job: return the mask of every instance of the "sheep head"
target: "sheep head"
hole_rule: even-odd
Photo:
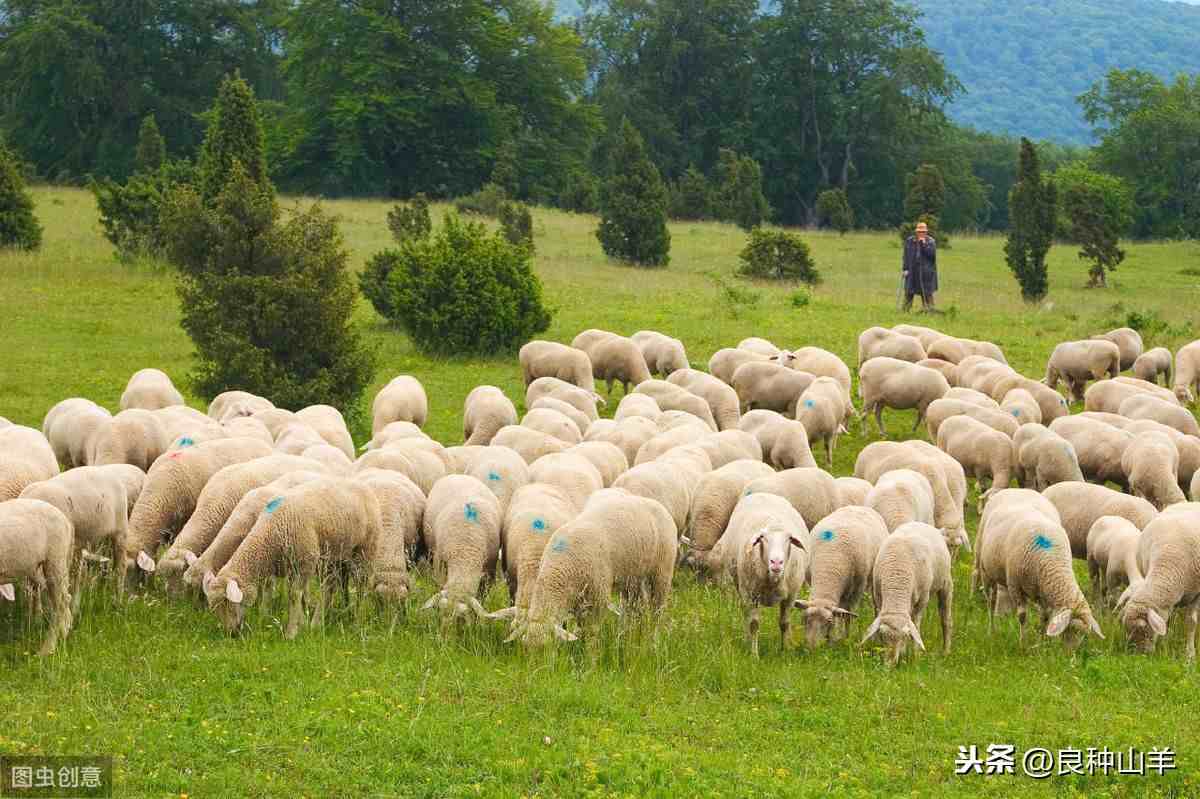
[[[884,645],[887,652],[887,663],[894,667],[898,662],[910,638],[921,652],[926,650],[918,628],[910,617],[899,615],[881,615],[876,617],[866,632],[861,643],[865,643],[876,636]]]

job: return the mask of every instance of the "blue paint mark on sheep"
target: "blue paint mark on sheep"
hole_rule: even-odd
[[[272,513],[280,507],[284,501],[282,497],[275,497],[267,503],[265,509],[267,513]]]
[[[567,541],[563,538],[556,538],[550,547],[553,552],[560,553],[565,552],[568,548]]]
[[[468,502],[464,506],[464,516],[467,521],[472,522],[478,522],[478,511],[473,504]]]
[[[190,437],[184,437],[180,439],[179,444],[180,447],[189,447],[195,444],[194,440]]]
[[[820,533],[820,540],[825,541],[832,541],[835,536],[832,530],[827,529]]]
[[[1011,414],[1015,417],[1019,417],[1020,413],[1020,409],[1012,409]]]
[[[1050,550],[1053,546],[1053,542],[1039,533],[1035,538],[1034,541],[1035,546],[1044,550]]]
[[[488,481],[499,481],[503,478],[497,473],[491,470],[487,476]]]
[[[815,408],[815,401],[811,399],[807,399],[803,401],[806,408]]]
[[[540,532],[545,531],[546,527],[546,523],[542,518],[537,518],[532,521],[531,528],[535,531]]]

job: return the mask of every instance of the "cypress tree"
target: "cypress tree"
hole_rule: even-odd
[[[263,187],[271,187],[266,164],[264,138],[259,111],[252,88],[239,75],[235,74],[222,81],[199,157],[200,192],[205,202],[213,202],[227,185],[235,161],[241,163],[243,169],[252,182]]]
[[[150,114],[143,118],[139,131],[139,135],[135,153],[135,172],[146,174],[156,172],[161,168],[166,159],[166,153],[165,142],[159,130],[154,115]]]
[[[0,138],[0,248],[11,247],[28,251],[36,250],[41,246],[42,228],[33,214],[34,202],[27,191],[17,158]]]
[[[671,238],[667,225],[668,193],[657,168],[649,158],[641,135],[626,118],[622,123],[611,151],[611,171],[601,187],[601,221],[596,234],[605,253],[610,257],[642,265],[664,266],[668,263]]]
[[[1035,302],[1045,297],[1048,291],[1046,256],[1052,244],[1056,226],[1057,196],[1054,184],[1042,177],[1036,149],[1028,139],[1022,138],[1016,181],[1009,195],[1010,226],[1004,249],[1007,262],[1021,288],[1022,296],[1027,302]]]

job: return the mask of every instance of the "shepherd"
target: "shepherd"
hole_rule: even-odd
[[[921,295],[924,311],[934,311],[934,295],[938,288],[938,277],[936,257],[936,240],[928,234],[928,225],[924,222],[918,222],[915,229],[915,234],[906,239],[903,251],[902,274],[905,298],[903,307],[905,311],[911,310],[914,296]]]

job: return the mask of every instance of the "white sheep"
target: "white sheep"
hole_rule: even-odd
[[[480,617],[487,615],[479,600],[486,592],[495,575],[500,545],[500,529],[502,517],[499,503],[486,485],[473,477],[462,475],[449,475],[438,481],[429,495],[422,529],[425,548],[430,554],[441,589],[426,602],[422,609],[437,609],[458,619],[471,610]]]
[[[295,414],[289,410],[277,408],[272,408],[254,412],[250,418],[257,420],[266,426],[273,439],[277,440],[283,428],[287,425],[296,421]]]
[[[485,445],[490,444],[496,433],[505,426],[517,424],[518,416],[515,406],[499,387],[489,385],[481,385],[473,389],[465,400],[463,418],[464,441],[465,445]]]
[[[70,566],[73,544],[73,530],[70,520],[57,508],[39,499],[17,499],[0,502],[0,596],[15,602],[14,581],[28,581],[39,594],[43,588],[49,591],[52,620],[39,652],[41,656],[49,655],[69,633],[73,623],[70,591]]]
[[[850,505],[865,505],[867,497],[873,487],[871,483],[862,479],[850,476],[835,478],[838,497],[838,507],[844,507]]]
[[[654,331],[639,331],[630,338],[641,348],[646,363],[651,372],[666,377],[678,369],[689,368],[689,363],[684,346],[679,340]]]
[[[808,434],[809,442],[822,441],[826,450],[828,468],[833,469],[833,454],[839,434],[847,432],[845,424],[854,410],[848,399],[848,395],[836,379],[821,375],[804,392],[800,397],[796,407],[796,420],[803,425]]]
[[[548,408],[537,408],[527,412],[520,422],[520,426],[546,434],[555,438],[570,446],[580,443],[583,439],[582,432],[574,420],[570,417],[556,410]]]
[[[995,384],[1003,378],[1017,376],[1016,372],[1008,365],[987,357],[979,355],[971,355],[957,363],[957,374],[959,386],[972,388],[996,399]]]
[[[110,413],[90,400],[79,398],[71,398],[59,402],[48,411],[43,421],[42,430],[55,455],[57,461],[68,468],[89,465],[95,448],[96,435],[112,418]]]
[[[797,405],[802,394],[815,381],[815,376],[788,368],[772,362],[749,362],[739,367],[734,373],[731,384],[738,396],[742,414],[754,409],[773,410],[795,419]]]
[[[750,495],[757,493],[768,493],[780,496],[788,500],[811,528],[821,519],[833,513],[839,506],[839,496],[836,482],[830,474],[818,468],[808,467],[788,469],[769,476],[757,479],[747,485],[744,493]]]
[[[1134,496],[1148,500],[1160,511],[1168,505],[1185,502],[1187,498],[1179,486],[1178,468],[1179,458],[1178,449],[1169,436],[1159,432],[1149,432],[1135,436],[1123,452],[1121,466],[1125,473],[1130,491]]]
[[[966,416],[987,426],[1011,439],[1016,433],[1020,425],[1014,417],[1001,410],[983,406],[957,398],[943,397],[932,402],[926,410],[925,419],[930,439],[936,441],[940,428],[947,420],[960,416]]]
[[[747,618],[747,630],[753,655],[757,658],[761,607],[778,606],[782,651],[788,650],[792,608],[805,583],[811,539],[803,519],[785,499],[771,494],[744,496],[734,510],[726,531],[713,550],[712,559],[724,573],[731,577]]]
[[[446,462],[435,454],[424,450],[399,447],[395,445],[376,450],[370,450],[364,453],[354,462],[354,471],[359,472],[369,469],[382,469],[395,471],[403,474],[415,483],[427,494],[432,490],[434,484],[448,473]]]
[[[636,466],[656,459],[677,446],[685,446],[696,442],[702,437],[709,434],[710,430],[698,419],[689,416],[690,422],[675,426],[657,434],[640,447],[631,465]]]
[[[1056,418],[1048,427],[1073,445],[1082,472],[1087,480],[1098,483],[1113,482],[1123,486],[1127,485],[1126,473],[1122,467],[1122,460],[1125,450],[1134,439],[1133,435],[1125,431],[1095,420],[1078,416]]]
[[[660,432],[654,421],[644,417],[630,417],[615,423],[605,420],[606,424],[595,422],[590,428],[584,441],[599,441],[611,443],[619,448],[625,455],[629,464],[634,462],[641,447]]]
[[[734,510],[750,483],[758,479],[773,476],[774,470],[759,460],[744,459],[734,461],[703,475],[696,486],[689,509],[687,523],[688,536],[685,542],[690,550],[686,562],[704,576],[716,567],[711,552],[724,533]]]
[[[645,394],[631,393],[624,396],[620,402],[614,414],[613,419],[619,421],[636,416],[641,416],[652,420],[656,419],[662,414],[662,410],[655,399]]]
[[[1200,437],[1200,425],[1189,410],[1179,405],[1148,394],[1135,394],[1122,401],[1118,410],[1119,415],[1138,420],[1149,419],[1173,428],[1186,435]]]
[[[1000,347],[991,342],[945,336],[938,339],[928,348],[927,357],[937,358],[955,363],[961,363],[965,358],[974,355],[990,358],[1004,364],[1008,363]]]
[[[1075,450],[1071,443],[1041,424],[1028,424],[1021,427],[1012,439],[1014,474],[1020,487],[1031,487],[1041,492],[1053,484],[1073,481],[1082,483],[1084,479]]]
[[[764,338],[758,337],[748,337],[738,343],[737,348],[742,349],[769,357],[773,357],[782,350],[772,342]]]
[[[537,400],[543,397],[552,397],[568,403],[584,413],[593,421],[599,418],[597,405],[607,405],[605,399],[593,391],[583,389],[569,382],[553,377],[543,377],[535,380],[527,387],[525,397],[525,408],[531,408]]]
[[[295,415],[296,419],[310,426],[325,442],[342,450],[348,458],[353,459],[356,453],[355,447],[344,418],[339,410],[329,405],[312,405],[297,411]]]
[[[1042,415],[1042,424],[1048,424],[1055,419],[1070,414],[1070,408],[1067,399],[1041,382],[1015,373],[1001,376],[992,383],[990,394],[994,399],[1001,400],[1011,391],[1018,388],[1026,390],[1036,400]]]
[[[863,432],[866,428],[868,414],[874,413],[880,435],[886,439],[887,435],[882,424],[882,414],[884,407],[903,410],[915,408],[917,413],[913,431],[919,427],[930,404],[939,399],[950,390],[950,386],[940,372],[890,357],[879,356],[870,359],[860,367],[859,395],[862,401],[862,408],[860,416]]]
[[[345,476],[349,475],[354,469],[354,462],[349,458],[339,448],[323,443],[310,446],[301,452],[300,456],[320,463],[328,469],[330,473]]]
[[[927,523],[909,522],[892,531],[879,547],[872,569],[872,595],[877,614],[862,639],[863,644],[875,637],[881,639],[887,651],[887,662],[893,666],[897,664],[910,639],[922,652],[925,648],[920,632],[924,612],[932,595],[937,597],[942,630],[943,654],[949,655],[951,649],[953,624],[952,618],[953,584],[950,554],[942,534]]]
[[[492,445],[508,447],[518,452],[528,465],[544,455],[565,451],[572,443],[540,431],[520,425],[503,427],[492,440]]]
[[[909,522],[918,522],[928,525],[934,524],[934,500],[933,489],[928,479],[922,474],[910,469],[894,469],[879,476],[861,505],[872,508],[881,516],[890,534]]]
[[[1068,535],[1072,556],[1077,559],[1087,559],[1087,534],[1097,519],[1103,516],[1116,516],[1127,519],[1139,529],[1144,529],[1158,514],[1155,508],[1146,500],[1130,496],[1103,486],[1080,482],[1064,482],[1050,486],[1043,491],[1042,496],[1056,508],[1062,524]]]
[[[497,445],[484,448],[461,473],[475,478],[484,484],[496,497],[503,513],[517,490],[532,481],[533,470],[517,452],[509,448]]]
[[[737,392],[730,386],[710,374],[692,369],[681,369],[675,371],[668,377],[668,381],[702,398],[709,406],[718,430],[723,431],[737,428],[740,415],[740,406]]]
[[[986,394],[973,388],[963,387],[953,387],[942,397],[945,399],[951,399],[958,400],[984,408],[992,410],[999,410],[999,405],[996,401]]]
[[[423,428],[428,418],[428,400],[424,387],[418,379],[409,375],[400,375],[389,381],[376,395],[372,404],[372,435],[376,434],[390,423],[397,421],[407,421]]]
[[[765,363],[770,361],[770,357],[739,348],[724,348],[715,352],[708,362],[708,372],[726,384],[732,384],[733,375],[739,367],[746,363],[753,362]]]
[[[709,433],[694,441],[693,445],[706,453],[713,468],[718,468],[736,460],[747,459],[763,460],[768,455],[762,449],[757,438],[749,433],[735,429],[713,433]],[[802,444],[781,438],[771,454],[777,464],[786,464],[782,468],[789,468],[793,465],[809,465],[812,461],[810,452],[806,458],[803,452],[807,447],[807,441]]]
[[[639,384],[635,389],[636,393],[645,394],[653,398],[663,412],[674,410],[686,412],[701,419],[714,431],[718,428],[709,405],[703,398],[681,387],[667,381],[652,379]]]
[[[280,428],[275,438],[274,450],[281,454],[300,455],[308,448],[328,443],[313,427],[303,422],[297,420],[288,423]]]
[[[587,353],[560,343],[535,339],[521,347],[519,351],[519,360],[523,374],[524,382],[527,387],[540,377],[554,377],[572,384],[588,392],[595,393],[592,365]]]
[[[632,339],[605,331],[589,330],[578,335],[572,343],[572,347],[586,353],[590,361],[594,379],[606,381],[608,395],[611,396],[614,383],[621,382],[625,394],[629,393],[630,384],[636,385],[652,378],[641,348]]]
[[[571,500],[577,509],[581,510],[590,496],[603,488],[603,479],[594,465],[582,455],[565,452],[542,456],[529,469],[530,482],[554,486],[562,490]]]
[[[1125,586],[1134,586],[1143,579],[1137,560],[1137,554],[1141,531],[1136,525],[1124,518],[1115,516],[1102,516],[1094,522],[1087,535],[1087,562],[1093,593],[1099,603],[1105,603],[1115,591]]]
[[[569,418],[580,432],[581,436],[586,434],[593,421],[584,413],[568,403],[553,397],[542,397],[535,401],[527,410],[532,411],[541,409],[554,411]]]
[[[216,421],[222,423],[239,417],[249,417],[258,412],[274,409],[274,404],[269,400],[249,392],[236,390],[219,393],[210,403],[207,410],[207,416]]]
[[[620,475],[627,471],[630,467],[629,461],[623,451],[613,443],[602,441],[587,441],[570,448],[565,452],[581,455],[590,461],[600,474],[605,488],[610,487]]]
[[[374,493],[380,509],[381,533],[370,569],[371,593],[384,603],[400,604],[408,595],[412,586],[408,573],[409,556],[416,551],[422,532],[422,526],[426,505],[426,497],[416,484],[401,474],[384,470],[365,470],[354,477],[356,481],[366,486]]]
[[[848,626],[847,620],[857,616],[856,609],[863,593],[871,585],[873,568],[879,548],[889,534],[884,522],[874,510],[859,506],[849,506],[837,510],[811,525],[810,594],[808,600],[797,600],[794,604],[804,610],[806,640],[809,648],[817,648],[829,638],[835,641],[844,639]]]
[[[125,410],[133,408],[152,410],[184,404],[184,398],[174,386],[169,376],[160,370],[150,368],[137,371],[130,378],[120,399],[120,409]]]
[[[59,463],[50,444],[40,431],[20,425],[11,425],[0,429],[0,502],[18,498],[25,487],[33,483],[49,479],[60,473]]]
[[[269,430],[263,422],[248,416],[235,416],[220,424],[227,437],[242,437],[255,438],[272,445],[274,444],[274,439]],[[172,442],[171,448],[176,448],[176,443]]]
[[[1011,438],[968,416],[957,416],[949,419],[941,425],[937,438],[937,447],[958,461],[967,474],[975,478],[979,494],[980,509],[990,496],[998,491],[1009,487],[1013,471],[1013,447]],[[985,490],[983,486],[983,478],[991,478],[990,486]]]
[[[754,436],[760,444],[763,459],[777,469],[784,469],[802,467],[815,467],[816,463],[810,448],[810,437],[806,427],[801,421],[790,420],[773,410],[752,410],[744,415],[739,423],[739,429]]]
[[[1075,402],[1083,399],[1085,387],[1090,380],[1101,380],[1105,378],[1116,378],[1120,372],[1121,354],[1117,344],[1100,338],[1060,343],[1056,346],[1047,363],[1044,383],[1049,387],[1056,390],[1060,381],[1067,381],[1071,397]]]
[[[1013,417],[1019,425],[1036,424],[1041,424],[1043,420],[1041,408],[1034,396],[1027,390],[1019,387],[1015,387],[1008,391],[1003,398],[1000,406],[1002,411]]]
[[[1086,411],[1095,411],[1113,413],[1119,413],[1120,406],[1127,399],[1140,393],[1153,395],[1172,403],[1180,403],[1176,395],[1152,383],[1125,377],[1120,377],[1112,379],[1099,381],[1090,386],[1084,394],[1084,407]]]
[[[915,325],[903,324],[892,326],[892,331],[917,338],[927,350],[937,341],[942,338],[947,337],[945,333],[928,327]]]
[[[1193,662],[1196,654],[1195,641],[1197,625],[1200,615],[1200,503],[1188,503],[1174,506],[1147,525],[1141,538],[1147,548],[1145,578],[1124,593],[1118,603],[1121,608],[1121,620],[1130,641],[1143,652],[1152,652],[1157,638],[1166,636],[1171,613],[1176,607],[1186,609],[1186,659]]]
[[[862,332],[858,339],[858,362],[859,368],[871,359],[878,357],[887,357],[914,363],[928,357],[920,339],[880,327],[872,327]]]
[[[961,385],[960,372],[960,366],[940,359],[927,358],[916,362],[920,366],[933,369],[943,375],[950,386],[957,387]]]
[[[1146,352],[1139,356],[1133,365],[1133,374],[1137,378],[1157,385],[1160,374],[1163,379],[1163,385],[1169,388],[1172,384],[1172,377],[1173,357],[1171,351],[1164,347],[1157,347]]]
[[[633,467],[615,480],[612,487],[622,489],[632,494],[657,501],[667,510],[675,527],[681,535],[687,532],[686,527],[692,500],[701,478],[713,469],[711,461],[704,451],[694,447],[679,447],[671,450],[662,457]]]
[[[785,365],[795,370],[809,373],[818,378],[826,377],[835,380],[842,390],[844,400],[849,412],[853,410],[851,396],[852,381],[850,370],[844,361],[833,353],[815,346],[806,346],[790,352],[790,357]]]
[[[1143,339],[1137,331],[1128,327],[1123,327],[1092,337],[1096,339],[1106,340],[1118,346],[1120,355],[1119,371],[1127,371],[1132,368],[1138,358],[1142,355],[1144,348]]]

